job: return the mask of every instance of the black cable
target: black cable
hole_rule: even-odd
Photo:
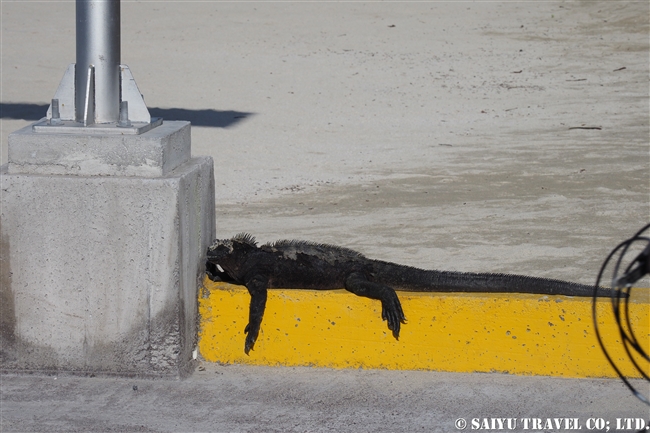
[[[639,342],[632,328],[629,312],[629,304],[632,293],[632,285],[646,274],[650,273],[650,238],[642,235],[646,230],[650,229],[650,223],[644,227],[631,238],[618,245],[608,256],[601,267],[594,288],[594,293],[592,301],[592,313],[595,331],[598,342],[606,358],[619,377],[635,396],[647,405],[650,405],[650,400],[635,388],[620,370],[609,354],[604,344],[598,327],[596,294],[601,285],[604,273],[611,260],[618,254],[613,270],[611,286],[613,290],[611,300],[614,317],[618,328],[625,352],[635,368],[646,381],[650,381],[648,376],[637,362],[633,352],[650,363],[650,358]],[[629,253],[630,249],[635,243],[645,243],[645,248],[628,265],[624,267],[624,257]],[[619,272],[622,267],[626,270],[619,276]],[[644,428],[638,432],[645,432],[647,428]]]

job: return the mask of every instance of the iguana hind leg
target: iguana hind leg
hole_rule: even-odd
[[[401,323],[406,323],[406,319],[403,312],[399,299],[395,291],[391,288],[387,286],[369,281],[362,273],[351,273],[345,281],[345,289],[359,296],[380,300],[382,304],[382,319],[387,321],[388,327],[392,332],[395,339],[399,338],[400,327]]]
[[[246,282],[246,286],[251,296],[249,311],[249,322],[245,328],[244,332],[247,334],[245,341],[245,353],[249,355],[249,351],[253,348],[259,334],[260,329],[267,299],[267,295],[268,279],[260,276],[255,276]]]

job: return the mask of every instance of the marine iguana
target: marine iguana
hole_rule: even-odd
[[[253,348],[259,333],[267,298],[267,289],[276,288],[329,290],[343,288],[357,295],[381,301],[382,307],[382,319],[386,321],[395,338],[399,338],[400,326],[406,319],[395,290],[418,292],[483,292],[528,293],[550,295],[593,296],[594,287],[558,280],[518,275],[491,273],[472,273],[426,270],[368,258],[358,252],[343,247],[297,240],[283,240],[259,246],[251,234],[241,233],[230,239],[218,239],[208,248],[206,270],[208,277],[214,281],[223,281],[245,286],[250,293],[249,322],[245,328],[246,337],[244,350],[246,354]],[[598,296],[611,296],[611,290],[598,288]]]

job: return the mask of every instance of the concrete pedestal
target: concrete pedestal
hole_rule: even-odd
[[[50,171],[46,159],[32,165],[10,160],[0,171],[2,193],[0,223],[2,265],[0,287],[0,309],[1,365],[3,370],[58,371],[150,376],[182,376],[191,370],[192,352],[196,345],[197,291],[204,269],[205,252],[215,232],[213,163],[210,157],[190,158],[187,148],[185,161],[168,170],[162,168],[170,165],[163,155],[157,162],[147,161],[146,173],[160,173],[155,177],[92,175],[91,164],[84,165],[85,175],[34,174]],[[47,134],[34,133],[9,143],[24,148],[12,150],[14,155],[29,155],[29,145],[37,150],[53,142]],[[185,122],[167,122],[168,134],[180,136],[189,148],[189,125]],[[130,172],[138,171],[136,161],[126,161]],[[111,161],[97,166],[105,172]],[[159,145],[168,146],[166,133]],[[83,140],[76,136],[77,146],[83,146]],[[160,170],[150,168],[159,164]]]

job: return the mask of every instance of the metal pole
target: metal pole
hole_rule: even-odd
[[[113,123],[119,120],[120,89],[120,0],[76,0],[76,57],[75,80],[75,117],[78,122],[97,123]],[[89,84],[89,77],[90,66],[94,67],[94,86]],[[94,112],[94,119],[85,119],[84,113]],[[94,101],[85,99],[94,97]],[[89,111],[83,108],[91,106]]]

